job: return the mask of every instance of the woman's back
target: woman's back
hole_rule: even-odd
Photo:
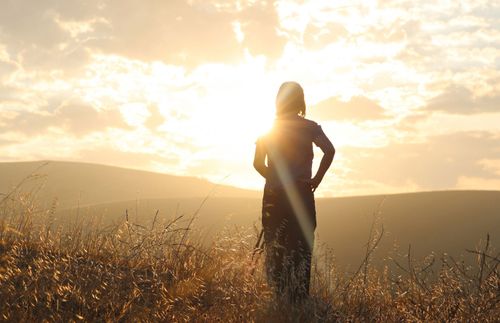
[[[321,127],[313,121],[297,116],[287,116],[289,117],[277,118],[270,132],[259,140],[267,154],[269,171],[265,184],[275,187],[280,187],[286,185],[288,181],[298,181],[311,179],[311,173],[313,158],[313,140],[323,133]]]

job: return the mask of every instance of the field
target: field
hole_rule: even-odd
[[[102,223],[102,216],[78,216],[64,223],[57,222],[56,207],[40,207],[35,192],[27,193],[18,188],[2,196],[0,202],[0,319],[7,321],[179,321],[209,322],[218,321],[295,322],[371,321],[389,322],[402,321],[456,321],[497,322],[500,312],[500,278],[498,267],[500,261],[489,236],[464,253],[467,263],[445,254],[436,254],[420,259],[414,257],[412,248],[403,249],[404,259],[395,261],[399,271],[372,265],[385,230],[376,220],[363,237],[352,237],[348,243],[364,245],[365,252],[349,272],[338,267],[331,249],[317,247],[313,270],[311,298],[303,304],[290,304],[275,294],[266,283],[259,254],[251,259],[257,234],[253,229],[234,226],[222,231],[208,244],[203,244],[190,225],[198,213],[161,217],[154,213],[148,218],[134,218],[133,211],[126,212],[109,223]]]
[[[366,249],[365,245],[374,220],[378,229],[384,228],[384,235],[374,255],[373,264],[381,268],[386,265],[394,266],[393,259],[403,260],[407,250],[411,244],[414,257],[420,261],[431,253],[438,255],[445,252],[457,259],[463,259],[472,265],[469,258],[463,256],[468,248],[475,248],[477,243],[489,233],[491,237],[491,246],[499,248],[500,227],[498,215],[500,211],[500,192],[490,191],[445,191],[402,194],[317,199],[317,210],[318,225],[316,230],[317,246],[323,245],[334,250],[336,266],[343,270],[355,270]],[[197,198],[143,199],[100,204],[57,211],[55,217],[71,223],[82,217],[96,217],[107,224],[116,224],[123,220],[127,209],[131,220],[140,223],[150,222],[158,210],[157,218],[167,221],[177,216],[183,215],[182,221],[187,221],[196,211],[196,218],[192,224],[192,235],[197,237],[203,245],[208,246],[223,232],[233,231],[239,228],[260,230],[260,208],[261,200],[257,198],[237,198],[209,197]]]

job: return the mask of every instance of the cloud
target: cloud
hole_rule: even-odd
[[[106,110],[102,111],[98,111],[88,104],[77,102],[73,103],[63,104],[56,112],[55,116],[58,122],[59,122],[65,126],[69,132],[78,135],[82,135],[90,132],[103,130],[107,128],[117,128],[130,129],[124,121],[119,111],[115,109]]]
[[[86,103],[78,101],[71,101],[62,104],[56,108],[48,107],[37,112],[27,111],[20,111],[12,113],[12,115],[0,119],[0,130],[6,132],[19,132],[28,135],[35,135],[42,134],[47,131],[51,127],[64,129],[67,133],[79,136],[84,135],[91,132],[104,130],[108,128],[120,128],[129,129],[128,125],[124,122],[119,111],[115,110],[110,110],[98,111],[90,105]]]
[[[189,67],[208,62],[233,62],[242,58],[246,46],[252,53],[276,57],[280,54],[285,42],[282,36],[278,35],[277,30],[279,23],[276,12],[272,4],[257,4],[246,7],[237,12],[218,9],[209,5],[190,4],[186,1],[175,0],[166,2],[152,1],[139,2],[131,0],[109,1],[102,15],[109,23],[109,27],[104,26],[102,33],[107,36],[93,42],[102,50],[145,61],[160,60],[170,64],[183,65]],[[233,27],[235,20],[240,23],[244,38],[241,45],[238,40]]]
[[[321,49],[322,47],[327,45],[338,40],[342,37],[348,36],[348,33],[344,26],[339,23],[331,22],[324,25],[311,23],[308,24],[304,32],[303,38],[304,44],[307,48],[315,50]]]
[[[388,34],[399,34],[404,35],[403,47],[396,58],[421,72],[431,73],[444,79],[449,79],[451,71],[458,73],[469,73],[474,69],[494,68],[494,61],[497,56],[496,51],[498,35],[497,21],[490,16],[491,12],[498,12],[498,5],[493,3],[469,2],[466,7],[458,2],[440,3],[423,2],[418,6],[398,2],[382,5],[387,11],[394,10],[400,11],[397,17],[398,23],[393,25],[394,32],[386,33],[382,32],[381,35]],[[436,62],[439,62],[439,68],[437,68]],[[473,74],[475,81],[477,74]],[[411,10],[411,15],[407,14]]]
[[[5,62],[0,60],[0,81],[2,81],[2,79],[6,79],[10,74],[16,70],[17,70],[17,66],[14,64],[10,62]]]
[[[2,84],[0,84],[0,104],[7,104],[11,105],[14,103],[21,103],[21,98],[23,93],[20,89],[13,86]]]
[[[341,101],[335,97],[331,97],[315,105],[310,109],[309,114],[315,118],[324,120],[345,121],[362,121],[382,119],[387,117],[384,113],[384,109],[374,101],[362,96],[354,96],[348,102]]]
[[[489,132],[460,132],[451,134],[429,137],[425,142],[417,143],[396,143],[378,148],[343,148],[342,153],[351,172],[347,175],[351,180],[374,181],[390,185],[402,185],[406,183],[414,183],[422,189],[446,189],[455,188],[460,178],[468,177],[473,178],[482,178],[486,180],[500,180],[500,174],[483,163],[485,159],[500,159],[500,135]]]
[[[1,147],[10,145],[18,143],[18,141],[9,140],[0,138],[0,145]]]
[[[97,32],[103,36],[90,41],[90,45],[107,52],[145,61],[160,60],[171,64],[186,65],[196,65],[204,61],[231,61],[240,56],[241,52],[230,23],[233,18],[230,13],[214,11],[197,6],[190,6],[187,2],[178,0],[168,1],[140,1],[127,0],[123,1],[108,1],[100,15],[107,21],[109,25],[101,25]]]
[[[451,85],[440,94],[429,100],[424,109],[430,111],[439,111],[454,114],[470,114],[494,112],[500,112],[500,94],[494,93],[487,95],[476,95],[470,90],[464,86],[455,85]]]
[[[398,124],[396,125],[396,129],[401,132],[406,132],[413,133],[417,130],[417,126],[421,123],[427,120],[428,120],[429,116],[427,113],[419,112],[421,113],[413,113],[407,116],[400,120]]]
[[[282,53],[283,49],[286,44],[287,40],[284,36],[278,33],[279,21],[273,2],[268,2],[256,7],[256,5],[247,7],[239,13],[237,18],[241,26],[241,30],[244,36],[242,43],[242,46],[249,49],[250,53],[253,55],[264,55],[270,58],[278,58]]]
[[[54,0],[45,2],[24,0],[17,1],[4,1],[0,13],[0,42],[5,46],[8,57],[22,64],[25,68],[46,69],[56,69],[60,70],[77,68],[82,66],[89,60],[89,52],[82,46],[84,39],[72,37],[71,33],[61,27],[59,21],[63,16],[67,19],[82,19],[90,17],[92,13],[89,6],[84,5],[83,3]]]
[[[111,0],[100,2],[69,2],[62,0],[53,0],[44,2],[20,0],[3,3],[0,15],[0,43],[5,45],[10,56],[17,59],[26,67],[42,69],[74,70],[88,63],[92,54],[101,52],[146,61],[161,61],[170,64],[194,67],[200,64],[214,62],[236,62],[243,59],[245,47],[254,55],[261,54],[273,58],[279,57],[287,40],[278,32],[279,20],[273,3],[242,3],[240,10],[205,3],[182,0],[157,1]],[[233,26],[238,21],[245,36],[243,42],[238,41]]]
[[[160,111],[157,105],[151,105],[147,108],[150,114],[144,124],[147,127],[152,130],[154,130],[163,124],[166,120],[162,113]]]
[[[23,46],[26,48],[35,47],[49,49],[66,40],[68,35],[60,28],[55,20],[56,10],[54,6],[57,2],[53,1],[49,4],[36,1],[31,1],[22,0],[18,1],[4,1],[0,13],[0,22],[2,39],[4,39],[8,45],[14,44],[18,46]]]

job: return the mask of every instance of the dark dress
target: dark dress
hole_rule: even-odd
[[[263,195],[262,216],[266,257],[266,270],[269,283],[275,287],[278,294],[288,296],[291,301],[295,302],[300,301],[307,297],[309,293],[311,258],[314,241],[314,232],[316,225],[316,217],[314,197],[310,185],[304,181],[311,179],[311,172],[313,156],[313,140],[318,136],[323,133],[321,127],[314,122],[297,116],[277,119],[271,131],[266,135],[260,138],[257,142],[266,153],[267,157],[268,173]]]

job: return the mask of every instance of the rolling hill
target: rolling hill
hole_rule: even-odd
[[[59,208],[67,208],[79,205],[87,205],[148,198],[171,198],[202,197],[206,196],[214,189],[213,196],[234,197],[259,197],[259,192],[222,185],[216,185],[205,180],[192,177],[175,176],[157,173],[96,164],[55,161],[36,161],[32,162],[6,162],[0,163],[0,193],[6,193],[10,191],[29,175],[35,173],[37,177],[26,181],[22,186],[22,190],[29,190],[43,186],[37,195],[41,203],[51,203],[57,196]]]
[[[36,195],[43,208],[50,206],[55,197],[58,201],[57,218],[63,222],[74,221],[76,216],[81,217],[99,216],[105,223],[123,221],[126,209],[132,221],[138,223],[150,223],[158,209],[160,219],[167,220],[177,215],[184,215],[180,225],[184,225],[199,208],[194,227],[208,245],[219,234],[225,234],[223,228],[233,231],[260,225],[260,192],[225,186],[217,186],[207,181],[190,177],[182,177],[102,165],[67,162],[39,162],[0,163],[0,193],[7,193],[31,173],[46,174],[43,178],[35,178],[22,185],[24,192],[42,186]],[[372,222],[376,218],[376,228],[384,228],[384,236],[374,256],[380,260],[390,257],[399,258],[407,253],[408,245],[412,245],[412,254],[417,260],[433,252],[437,254],[446,252],[457,257],[465,253],[465,249],[473,249],[489,232],[492,247],[499,249],[500,233],[500,191],[438,191],[430,192],[317,199],[317,242],[333,249],[337,264],[342,267],[355,266],[360,262],[366,249],[366,244]]]

